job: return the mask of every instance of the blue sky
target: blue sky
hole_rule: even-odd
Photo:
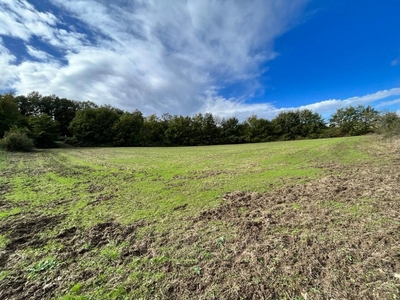
[[[286,109],[309,108],[327,117],[337,109],[351,105],[371,105],[381,110],[387,109],[400,112],[400,4],[397,0],[374,1],[316,0],[250,0],[246,1],[186,0],[118,0],[114,1],[98,0],[0,0],[0,91],[15,91],[18,95],[38,91],[44,95],[52,94],[78,100],[90,100],[100,104],[110,104],[127,110],[140,109],[145,115],[166,113],[190,115],[200,112],[211,112],[223,117],[236,116],[242,119],[254,114],[269,119]]]

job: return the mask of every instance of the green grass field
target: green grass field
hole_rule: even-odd
[[[22,299],[31,294],[33,298],[88,299],[183,299],[189,297],[200,299],[262,299],[324,299],[332,294],[322,285],[313,287],[302,272],[285,273],[279,266],[251,256],[244,258],[242,253],[261,253],[249,246],[240,244],[247,238],[254,241],[254,245],[261,245],[256,238],[245,236],[254,229],[242,231],[244,222],[261,222],[263,237],[296,236],[302,241],[313,234],[312,228],[288,227],[285,222],[266,231],[264,215],[285,212],[308,215],[308,204],[296,199],[283,204],[279,202],[254,208],[252,203],[242,204],[234,210],[235,221],[231,220],[232,207],[227,208],[226,216],[222,207],[227,207],[226,193],[237,194],[241,191],[248,194],[279,195],[292,187],[304,187],[328,176],[340,176],[350,170],[378,168],[391,165],[396,154],[378,155],[382,149],[375,136],[241,145],[167,148],[75,148],[46,150],[23,154],[0,152],[0,243],[1,250],[0,295]],[[363,216],[370,215],[372,202],[378,199],[350,193],[351,205],[332,196],[325,201],[316,197],[315,217],[327,210],[342,215],[349,221],[355,215]],[[382,226],[397,226],[398,222],[382,213],[368,223],[370,230],[379,231]],[[387,281],[384,293],[397,300],[399,286],[393,281]],[[260,271],[266,267],[281,270],[272,279]],[[358,291],[349,281],[348,295],[354,295]],[[230,274],[229,289],[220,273]],[[267,196],[249,196],[248,202]],[[343,286],[332,279],[331,286],[337,288]],[[273,259],[278,259],[286,250],[282,248]],[[358,255],[345,253],[349,261]],[[223,213],[217,218],[207,216],[216,213]],[[343,226],[338,220],[336,232]],[[239,275],[244,272],[251,274],[244,278]],[[254,275],[248,272],[253,263]],[[18,290],[17,285],[25,286],[23,290]],[[231,265],[223,267],[225,261]]]

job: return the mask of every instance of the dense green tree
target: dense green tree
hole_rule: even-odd
[[[278,139],[288,140],[292,140],[300,138],[317,138],[321,130],[325,128],[325,124],[321,115],[317,113],[313,113],[311,110],[305,109],[304,110],[286,111],[279,113],[277,117],[272,120],[272,124],[276,135]]]
[[[58,122],[54,120],[48,114],[42,113],[44,114],[29,116],[28,121],[30,131],[36,147],[43,148],[47,148],[55,146],[54,142],[59,138],[59,126]]]
[[[75,117],[76,113],[80,108],[80,103],[76,101],[69,100],[65,98],[61,98],[61,99],[57,97],[53,100],[55,101],[54,106],[53,116],[55,120],[59,123],[60,133],[63,136],[73,136],[69,130],[70,124]]]
[[[0,138],[4,137],[5,132],[9,130],[13,125],[18,125],[20,122],[22,117],[19,112],[18,107],[15,101],[14,100],[14,96],[11,94],[3,94],[5,95],[0,95]]]
[[[164,115],[162,119],[158,118],[157,116],[153,114],[145,118],[144,119],[143,125],[140,132],[140,144],[143,146],[163,146],[168,145],[165,136],[165,131],[167,130],[168,126],[169,119],[169,115]]]
[[[54,95],[49,95],[51,96],[44,96],[39,98],[35,101],[36,105],[35,106],[35,110],[37,115],[41,114],[45,114],[49,116],[54,117],[55,109],[56,106],[58,101],[58,97]]]
[[[245,141],[243,135],[244,129],[243,125],[239,123],[239,120],[235,117],[231,117],[227,119],[223,119],[221,123],[221,142],[225,144],[234,144],[241,143]]]
[[[325,122],[320,114],[312,112],[311,110],[305,109],[303,110],[298,111],[300,119],[301,128],[300,135],[304,138],[317,138],[322,129],[326,128]]]
[[[272,120],[272,124],[276,135],[281,139],[286,140],[294,140],[302,135],[302,129],[300,115],[299,111],[285,111],[280,113]]]
[[[181,145],[185,146],[194,145],[193,140],[192,131],[193,131],[191,118],[187,116],[186,117],[182,116],[174,116],[169,120],[168,124],[168,128],[165,132],[165,137],[168,144],[173,146],[177,146]]]
[[[272,138],[273,133],[272,126],[270,121],[265,119],[259,118],[257,116],[253,115],[246,120],[244,124],[245,130],[245,140],[248,142],[261,142],[270,141]]]
[[[386,111],[381,114],[377,122],[376,130],[377,132],[386,136],[389,137],[397,135],[400,135],[400,116],[394,112]]]
[[[140,138],[141,130],[143,126],[144,120],[142,113],[137,110],[132,113],[125,113],[121,115],[119,119],[114,125],[115,139],[115,145],[122,146],[138,146],[140,143]]]
[[[42,95],[38,92],[32,92],[25,96],[17,96],[15,99],[16,103],[17,101],[18,108],[20,112],[23,116],[27,116],[36,115],[40,113],[40,102],[42,98]]]
[[[370,106],[365,107],[361,105],[355,107],[340,108],[332,115],[329,121],[331,127],[337,128],[339,136],[354,135],[360,135],[368,133],[373,131],[376,125],[379,118],[379,112]]]
[[[190,130],[188,141],[189,140],[187,143],[191,145],[204,145],[205,143],[205,133],[203,130],[204,116],[200,113],[195,115],[191,118],[190,124],[189,122]]]
[[[210,113],[206,113],[204,116],[202,126],[202,130],[203,134],[202,138],[203,138],[202,144],[205,145],[210,145],[219,144],[220,136],[220,131],[217,125],[217,123],[215,117]]]
[[[83,145],[91,146],[98,145],[111,145],[114,140],[114,126],[118,121],[120,116],[118,114],[115,110],[107,106],[103,106],[98,108],[89,108],[77,111],[75,116],[70,125],[69,129],[77,140]]]

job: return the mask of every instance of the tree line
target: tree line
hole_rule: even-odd
[[[400,116],[392,112],[380,112],[370,106],[362,106],[342,108],[337,110],[326,123],[320,114],[307,109],[280,112],[276,117],[270,120],[252,116],[241,122],[236,117],[222,118],[210,113],[188,116],[164,114],[160,117],[156,115],[145,116],[138,110],[131,112],[126,111],[107,105],[99,106],[89,101],[76,101],[58,97],[55,95],[43,96],[37,92],[33,92],[27,95],[0,94],[0,136],[4,148],[9,143],[21,143],[21,139],[30,145],[40,148],[54,147],[56,141],[62,141],[75,146],[188,146],[247,143],[303,139],[309,139],[355,135],[360,135],[378,131],[399,133]]]

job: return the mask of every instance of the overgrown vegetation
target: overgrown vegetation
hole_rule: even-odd
[[[0,229],[0,299],[271,299],[399,299],[400,238],[398,212],[400,190],[398,148],[371,135],[331,139],[202,147],[157,148],[84,148],[55,149],[30,153],[1,153],[0,164]]]
[[[386,113],[380,112],[369,106],[348,107],[343,109],[339,109],[334,113],[326,124],[321,115],[306,109],[302,110],[282,112],[273,119],[268,120],[252,116],[242,122],[234,117],[224,119],[209,113],[190,116],[182,116],[165,114],[160,117],[153,115],[145,117],[140,111],[126,112],[108,105],[99,107],[91,102],[83,102],[61,99],[55,95],[43,96],[37,92],[33,92],[25,96],[15,96],[11,94],[0,95],[0,138],[13,126],[27,129],[28,137],[33,140],[35,146],[41,148],[50,148],[56,146],[55,141],[62,140],[68,144],[79,146],[182,146],[230,144],[336,137],[362,135],[373,132],[377,132],[392,136],[399,134],[400,117],[394,113]]]
[[[8,131],[6,131],[4,137],[0,141],[0,148],[2,148],[6,150],[7,151],[16,152],[14,151],[28,152],[33,150],[33,142],[27,135],[27,130],[23,128],[13,127]]]

